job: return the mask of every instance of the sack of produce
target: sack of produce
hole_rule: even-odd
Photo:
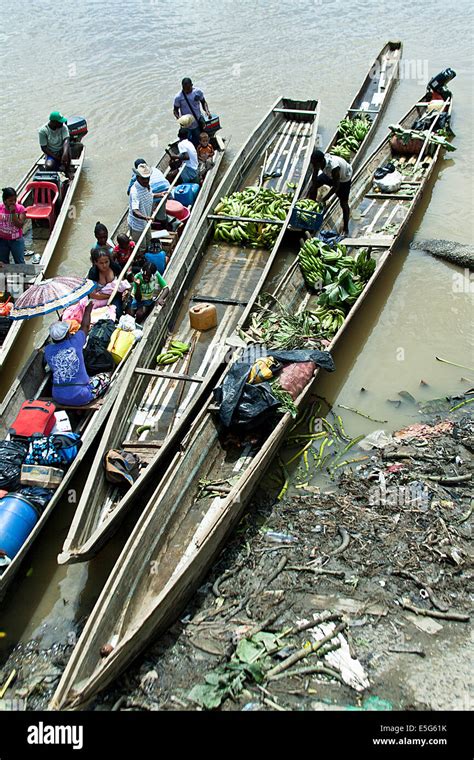
[[[395,170],[388,173],[384,176],[378,179],[375,177],[374,182],[375,187],[379,188],[383,193],[396,193],[400,188],[402,184],[403,180],[403,176],[399,171]]]
[[[418,155],[422,148],[423,144],[423,140],[419,139],[411,139],[406,142],[396,135],[393,135],[390,141],[390,144],[392,149],[395,154],[408,155]]]
[[[289,364],[283,368],[279,375],[279,383],[282,389],[290,394],[294,401],[301,393],[311,380],[314,374],[316,366],[314,362],[308,362],[300,362]]]

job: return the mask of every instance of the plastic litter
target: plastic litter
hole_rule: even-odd
[[[366,436],[363,440],[358,443],[359,447],[364,451],[368,451],[375,448],[378,449],[382,449],[394,442],[391,435],[386,434],[384,430],[376,430]]]

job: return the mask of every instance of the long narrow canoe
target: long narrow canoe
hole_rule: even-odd
[[[211,192],[215,188],[220,169],[228,143],[227,139],[217,134],[211,137],[211,142],[215,148],[214,165],[211,170],[207,172],[196,200],[191,208],[191,214],[180,237],[175,243],[170,240],[168,245],[165,239],[165,249],[176,259],[192,237],[193,232],[203,213],[209,200]],[[128,219],[129,209],[127,204],[112,233],[112,238],[114,242],[120,233],[128,234]],[[155,165],[167,178],[169,172],[170,155],[166,150]],[[178,155],[178,141],[174,141],[168,145],[169,152]]]
[[[137,346],[142,346],[153,333],[153,329],[157,322],[165,324],[171,314],[171,302],[160,309],[156,308],[144,325],[142,342],[133,346],[130,353],[114,372],[112,382],[103,398],[84,407],[67,409],[74,427],[81,434],[82,446],[78,455],[67,471],[60,485],[20,550],[0,576],[0,599],[5,593],[8,586],[19,569],[26,555],[57,504],[67,491],[73,487],[73,479],[112,409],[126,368]],[[0,406],[0,437],[5,437],[23,402],[28,399],[51,395],[51,376],[46,372],[43,363],[43,352],[41,348],[35,350],[22,370]],[[213,186],[224,155],[225,143],[221,138],[212,138],[216,149],[214,166],[206,175],[197,199],[193,205],[191,215],[178,241],[171,240],[169,249],[174,267],[174,287],[178,290],[185,273],[181,273],[180,262],[192,237],[194,228],[205,207]],[[116,241],[116,235],[127,230],[128,210],[120,218],[112,234],[112,239]],[[168,171],[169,157],[166,151],[156,165],[165,175]],[[170,147],[172,152],[176,144],[172,143]],[[166,277],[171,281],[167,272]]]
[[[207,394],[223,356],[229,350],[224,340],[231,334],[246,308],[258,298],[263,273],[275,256],[288,226],[292,209],[300,195],[318,129],[319,104],[315,101],[293,101],[281,98],[277,102],[255,130],[234,160],[209,206],[209,210],[198,227],[185,263],[178,264],[186,275],[179,288],[172,288],[173,310],[173,338],[190,345],[191,349],[181,361],[173,366],[157,367],[156,356],[164,349],[169,321],[160,320],[161,314],[154,316],[153,338],[149,335],[136,352],[98,447],[95,459],[58,561],[63,563],[87,560],[95,554],[148,484],[154,482],[169,460],[173,447],[183,437],[199,404]],[[284,192],[288,182],[296,185],[290,208],[272,250],[262,248],[246,249],[239,245],[213,241],[214,224],[212,212],[221,197],[255,184],[262,173],[262,160],[264,173],[270,178],[265,185]],[[144,465],[137,481],[126,494],[106,482],[103,466],[104,454],[111,449],[125,449],[139,455]],[[201,301],[214,302],[218,312],[218,327],[206,332],[193,331],[189,323],[188,308]],[[142,434],[138,428],[148,427]],[[169,265],[173,271],[174,257]]]
[[[197,417],[181,447],[149,502],[116,563],[76,645],[51,704],[52,709],[77,709],[86,705],[130,663],[151,639],[173,621],[219,552],[230,531],[236,526],[259,479],[270,464],[292,422],[291,416],[287,413],[260,444],[249,443],[244,449],[222,447],[218,421],[213,417],[210,400]],[[429,159],[423,153],[413,176],[415,194],[409,199],[403,193],[373,197],[372,186],[374,171],[393,157],[389,136],[377,148],[355,176],[350,204],[352,211],[359,210],[361,217],[355,224],[354,237],[348,244],[355,254],[362,245],[369,246],[376,260],[376,270],[330,345],[330,350],[335,347],[347,326],[368,296],[427,187],[442,150],[438,145]],[[298,266],[290,266],[278,289],[283,305],[303,310],[311,299]],[[230,482],[230,493],[216,497],[202,495],[202,482],[226,481]],[[401,124],[410,128],[427,106],[416,104],[402,119]],[[331,229],[342,219],[339,205],[334,203],[324,227]],[[305,389],[295,403],[300,408],[313,390],[315,378]],[[381,234],[388,222],[398,228],[391,236]],[[105,644],[111,647],[110,654],[102,659],[99,652]]]
[[[360,166],[369,144],[374,136],[381,117],[389,101],[392,90],[398,78],[400,61],[402,54],[402,43],[398,41],[389,41],[383,47],[371,64],[365,79],[343,117],[343,119],[353,119],[364,114],[370,122],[370,128],[365,137],[356,150],[352,151],[350,161],[354,173]],[[342,136],[337,127],[324,152],[330,153]],[[311,174],[307,177],[309,182]]]
[[[29,251],[33,251],[40,259],[38,265],[31,265],[26,258],[27,267],[19,265],[11,267],[12,274],[4,276],[6,281],[1,283],[0,290],[11,290],[15,298],[32,284],[41,282],[51,261],[63,227],[67,219],[71,214],[72,201],[80,178],[85,156],[85,149],[82,143],[77,144],[82,148],[78,158],[71,160],[71,180],[65,179],[61,186],[64,192],[54,224],[51,230],[34,226],[28,218],[24,227],[25,242]],[[3,367],[13,347],[22,332],[24,321],[12,321],[7,333],[0,338],[0,369]],[[16,189],[18,198],[40,169],[44,169],[44,156],[37,159],[18,185]],[[27,207],[31,202],[31,192],[23,202]]]
[[[90,476],[74,519],[58,560],[62,563],[88,560],[94,556],[118,525],[128,510],[134,506],[146,487],[163,473],[173,447],[181,440],[198,405],[202,403],[213,377],[213,372],[203,373],[203,363],[194,362],[189,365],[185,359],[182,366],[177,365],[171,375],[178,373],[189,376],[194,365],[201,382],[191,383],[191,388],[184,392],[183,383],[191,381],[155,379],[145,392],[146,383],[135,376],[127,386],[127,395],[122,394],[104,432]],[[388,99],[397,76],[402,47],[400,42],[388,42],[370,65],[368,72],[343,118],[351,118],[362,112],[367,114],[371,122],[371,128],[357,150],[353,152],[351,160],[353,167],[358,166]],[[124,442],[147,463],[131,490],[125,493],[108,485],[105,479],[101,463],[108,449],[123,448]],[[283,232],[273,250],[268,256],[259,281],[245,308],[244,314],[249,313],[266,282],[267,276],[273,265],[283,237]],[[151,423],[153,430],[134,437],[137,426]],[[340,133],[336,130],[325,149],[328,153],[337,142]],[[149,355],[152,361],[142,362],[141,368],[153,367],[156,352],[154,346]],[[184,331],[171,337],[192,341],[192,333]],[[304,181],[304,194],[311,178],[312,171],[308,165]],[[186,319],[185,310],[181,311],[180,319]],[[220,357],[218,352],[212,356],[219,362]],[[220,340],[225,339],[225,333],[220,332]],[[301,195],[299,186],[295,197]],[[145,402],[135,401],[137,396]],[[162,424],[171,418],[169,425]]]

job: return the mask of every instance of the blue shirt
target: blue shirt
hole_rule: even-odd
[[[83,353],[83,349],[86,342],[86,334],[80,329],[75,335],[70,335],[61,341],[47,345],[44,352],[46,360],[53,373],[53,399],[61,404],[78,406],[90,403],[94,399],[90,387],[90,379],[86,371]]]
[[[156,253],[152,253],[146,252],[144,258],[148,261],[155,265],[159,273],[163,276],[166,266],[166,253],[163,251],[161,251]]]

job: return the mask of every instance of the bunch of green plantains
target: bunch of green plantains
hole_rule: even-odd
[[[317,239],[305,241],[299,252],[299,263],[306,282],[311,288],[322,291],[317,303],[323,309],[312,312],[321,317],[324,312],[324,307],[340,310],[344,315],[358,298],[375,270],[376,264],[366,249],[361,249],[355,257],[347,255],[346,247],[341,244],[331,247]]]
[[[257,187],[252,186],[222,198],[215,208],[213,213],[227,217],[238,217],[238,219],[224,219],[215,223],[214,232],[215,241],[259,248],[271,248],[277,239],[281,225],[277,224],[272,224],[272,220],[285,222],[293,200],[293,193],[279,193],[269,188]],[[309,199],[302,199],[295,204],[297,208],[304,211],[317,212],[322,210],[321,204]],[[245,219],[256,221],[241,221]]]
[[[185,354],[189,351],[189,345],[176,340],[172,340],[169,345],[169,348],[165,351],[157,356],[156,361],[158,365],[167,365],[172,364],[183,358]]]
[[[337,141],[335,146],[330,150],[331,154],[341,157],[349,161],[353,153],[357,152],[360,146],[371,127],[372,123],[368,116],[364,115],[360,115],[351,119],[346,118],[341,121],[338,126],[338,133],[340,136]]]

